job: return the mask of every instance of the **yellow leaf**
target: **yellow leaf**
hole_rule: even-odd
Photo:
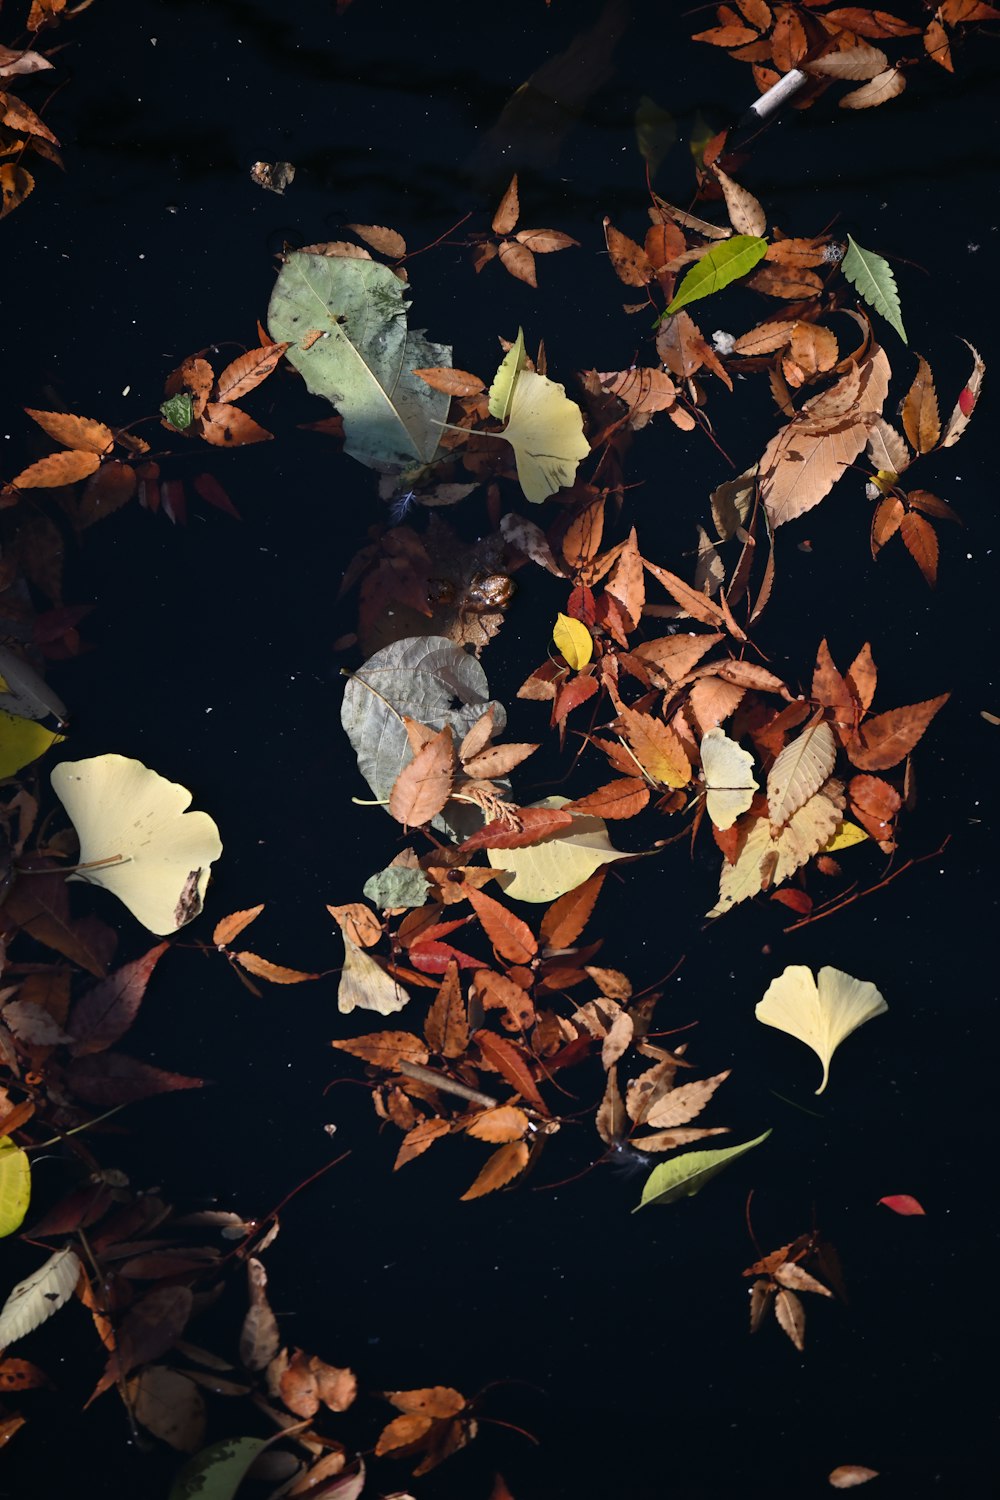
[[[524,362],[523,333],[519,331],[518,340],[501,363],[490,390],[489,409],[492,415],[508,418],[505,430],[498,434],[514,448],[518,477],[526,499],[538,504],[562,487],[573,483],[579,461],[590,453],[590,446],[583,433],[583,418],[579,407],[566,396],[564,387],[535,372],[521,368]]]
[[[845,820],[840,825],[833,836],[820,852],[825,853],[836,853],[866,840],[870,837],[865,830],[853,822]]]
[[[358,1007],[386,1016],[402,1009],[410,998],[406,990],[399,984],[368,954],[343,934],[345,956],[338,992],[338,1010],[346,1015]]]
[[[508,849],[486,849],[487,857],[493,868],[501,871],[498,882],[505,894],[515,899],[535,903],[549,902],[579,886],[605,864],[629,857],[626,853],[615,850],[609,840],[605,821],[600,817],[575,814],[570,829],[559,829],[527,847]],[[568,799],[557,796],[544,799],[533,805],[543,807],[562,807]]]
[[[10,1236],[19,1228],[25,1217],[29,1203],[31,1186],[29,1161],[25,1152],[14,1145],[10,1137],[4,1136],[0,1141],[0,1237]]]
[[[193,794],[131,758],[108,754],[74,762],[62,762],[53,769],[51,783],[76,830],[80,845],[80,864],[101,866],[72,873],[68,878],[102,886],[117,896],[143,925],[159,936],[175,931],[200,913],[212,863],[221,856],[222,846],[217,827],[206,812],[187,812]]]
[[[553,631],[553,642],[569,666],[575,670],[580,670],[590,662],[593,652],[593,639],[590,632],[582,622],[560,613]]]
[[[827,1084],[830,1060],[837,1047],[852,1032],[870,1019],[887,1011],[888,1005],[873,983],[859,980],[829,965],[819,970],[818,985],[810,969],[802,965],[789,965],[772,983],[755,1009],[757,1019],[798,1039],[815,1051],[823,1065],[823,1076],[816,1094],[823,1093]]]
[[[0,778],[12,776],[19,770],[37,759],[54,744],[62,742],[65,737],[47,729],[34,720],[14,716],[0,709]]]
[[[493,417],[506,422],[510,414],[514,391],[519,375],[526,363],[526,359],[523,329],[519,328],[517,338],[501,363],[489,391],[488,410]]]
[[[758,784],[753,775],[753,756],[717,726],[703,736],[700,748],[706,788],[706,805],[711,822],[720,830],[728,830],[740,815],[750,807]]]

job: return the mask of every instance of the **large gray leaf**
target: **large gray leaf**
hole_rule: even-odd
[[[386,266],[373,261],[296,252],[289,255],[280,272],[269,304],[268,321],[272,338],[289,343],[287,357],[302,374],[309,389],[331,401],[344,418],[346,452],[369,467],[391,473],[430,462],[437,449],[450,398],[412,374],[413,369],[451,365],[451,348],[428,341],[422,332],[407,331],[406,287]]]
[[[407,715],[437,731],[450,724],[457,744],[490,706],[494,712],[494,732],[499,735],[507,720],[503,705],[490,701],[486,675],[478,661],[445,637],[408,637],[390,644],[370,658],[348,682],[342,706],[342,722],[358,758],[359,768],[376,798],[387,799],[398,774],[412,757],[401,715]],[[444,821],[435,820],[435,826],[443,826],[460,838],[482,823],[475,807],[456,809],[452,804]],[[465,811],[474,816],[469,821],[461,815]]]

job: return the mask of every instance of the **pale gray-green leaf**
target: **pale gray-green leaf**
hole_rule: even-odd
[[[886,260],[872,251],[862,248],[848,234],[848,250],[843,260],[841,268],[844,275],[855,287],[862,298],[888,321],[906,344],[907,338],[901,316],[901,306],[893,271]]]
[[[72,1294],[79,1277],[81,1262],[71,1247],[65,1247],[51,1256],[37,1271],[14,1287],[0,1312],[0,1348],[6,1348],[17,1339],[22,1338],[44,1322],[64,1305]]]
[[[170,1491],[169,1500],[232,1500],[255,1459],[271,1440],[254,1437],[241,1437],[222,1440],[204,1449],[189,1460],[178,1473]]]
[[[419,907],[425,904],[430,883],[423,870],[401,866],[389,866],[368,879],[363,886],[363,894],[381,910]]]
[[[494,709],[494,733],[498,735],[506,724],[506,712],[500,703],[490,701],[486,676],[479,662],[446,637],[405,637],[376,652],[348,681],[342,707],[342,722],[358,758],[359,769],[378,800],[387,799],[398,774],[413,756],[402,720],[404,714],[437,731],[449,724],[458,744],[487,709]],[[477,808],[454,802],[448,806],[447,820],[435,819],[434,825],[462,838],[483,823]]]
[[[286,258],[270,300],[268,320],[272,337],[290,344],[286,357],[300,371],[309,389],[330,401],[344,417],[345,451],[361,462],[382,472],[397,472],[433,460],[451,399],[412,373],[415,368],[451,366],[451,347],[430,342],[422,332],[407,330],[407,287],[385,266],[375,261],[295,252]]]
[[[721,1149],[690,1152],[665,1162],[656,1167],[645,1182],[640,1203],[633,1212],[652,1204],[669,1204],[683,1197],[695,1195],[710,1180],[732,1162],[762,1143],[771,1133],[770,1129],[754,1139],[736,1146]]]

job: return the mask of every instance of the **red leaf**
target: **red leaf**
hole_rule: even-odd
[[[877,1203],[885,1206],[895,1213],[902,1216],[925,1216],[925,1210],[916,1198],[905,1194],[891,1195],[880,1198]]]
[[[607,874],[606,867],[599,870],[586,881],[557,899],[546,911],[541,921],[540,934],[548,949],[568,949],[581,934],[590,916]]]
[[[605,784],[587,796],[567,804],[567,810],[607,819],[623,819],[633,817],[647,805],[649,798],[649,788],[641,779],[633,777],[628,777]]]
[[[521,829],[513,828],[502,820],[496,819],[488,823],[462,843],[456,852],[461,855],[483,848],[502,849],[526,847],[536,843],[552,832],[572,824],[572,815],[562,809],[520,808],[516,810]]]
[[[71,1050],[76,1057],[104,1051],[122,1036],[130,1027],[137,1013],[153,970],[170,944],[163,942],[148,950],[145,955],[122,967],[93,987],[73,1009],[70,1025],[73,1042]]]
[[[67,1083],[73,1094],[88,1103],[107,1108],[116,1105],[129,1103],[161,1093],[203,1087],[205,1079],[168,1072],[123,1054],[106,1053],[78,1059],[71,1063],[66,1072]]]
[[[493,898],[467,884],[466,889],[467,898],[479,917],[488,937],[499,955],[511,962],[519,964],[528,964],[537,952],[537,943],[526,923]]]

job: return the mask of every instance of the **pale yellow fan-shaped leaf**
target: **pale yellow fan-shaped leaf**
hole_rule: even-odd
[[[708,814],[713,824],[722,831],[728,829],[750,806],[759,783],[753,777],[753,756],[717,726],[703,736],[700,747],[702,763],[707,792],[706,801]]]
[[[409,995],[371,956],[344,935],[345,955],[338,991],[338,1011],[347,1014],[358,1008],[371,1010],[383,1015],[388,1015],[400,1010],[408,1003]]]
[[[493,867],[504,872],[498,878],[498,883],[507,895],[519,900],[537,903],[552,901],[581,884],[605,864],[629,857],[626,853],[615,850],[609,841],[605,821],[598,816],[574,815],[571,827],[554,832],[528,847],[509,849],[487,849],[487,858]],[[554,795],[532,805],[539,807],[556,808],[564,806],[568,799]]]
[[[831,778],[824,787],[791,817],[786,825],[776,834],[767,818],[757,818],[750,828],[735,864],[724,864],[721,875],[719,900],[707,915],[712,918],[720,916],[736,904],[757,895],[766,886],[778,886],[826,845],[841,823],[845,799],[842,784]]]
[[[173,932],[200,913],[212,863],[223,850],[216,823],[204,812],[187,812],[193,797],[188,789],[163,777],[136,760],[112,753],[79,761],[59,763],[51,773],[52,786],[75,827],[80,843],[80,864],[101,867],[79,870],[67,878],[102,886],[117,896],[141,923],[158,936]]]
[[[510,414],[514,391],[518,378],[526,363],[526,356],[523,329],[519,327],[517,339],[506,354],[497,371],[489,391],[488,410],[493,417],[506,422]]]
[[[540,503],[563,487],[573,484],[579,461],[590,453],[590,446],[583,432],[583,420],[580,408],[567,397],[563,386],[535,372],[521,370],[516,377],[509,405],[509,420],[503,432],[496,434],[513,446],[519,482],[526,498],[533,503]]]
[[[836,746],[832,730],[826,722],[820,722],[809,726],[780,752],[768,774],[767,791],[770,820],[775,829],[782,827],[823,785],[832,773],[836,758]]]
[[[824,1066],[818,1095],[827,1087],[830,1060],[839,1044],[861,1025],[889,1009],[874,983],[857,979],[828,965],[819,970],[818,984],[808,966],[790,965],[773,981],[755,1009],[757,1019],[798,1039],[815,1051]]]

